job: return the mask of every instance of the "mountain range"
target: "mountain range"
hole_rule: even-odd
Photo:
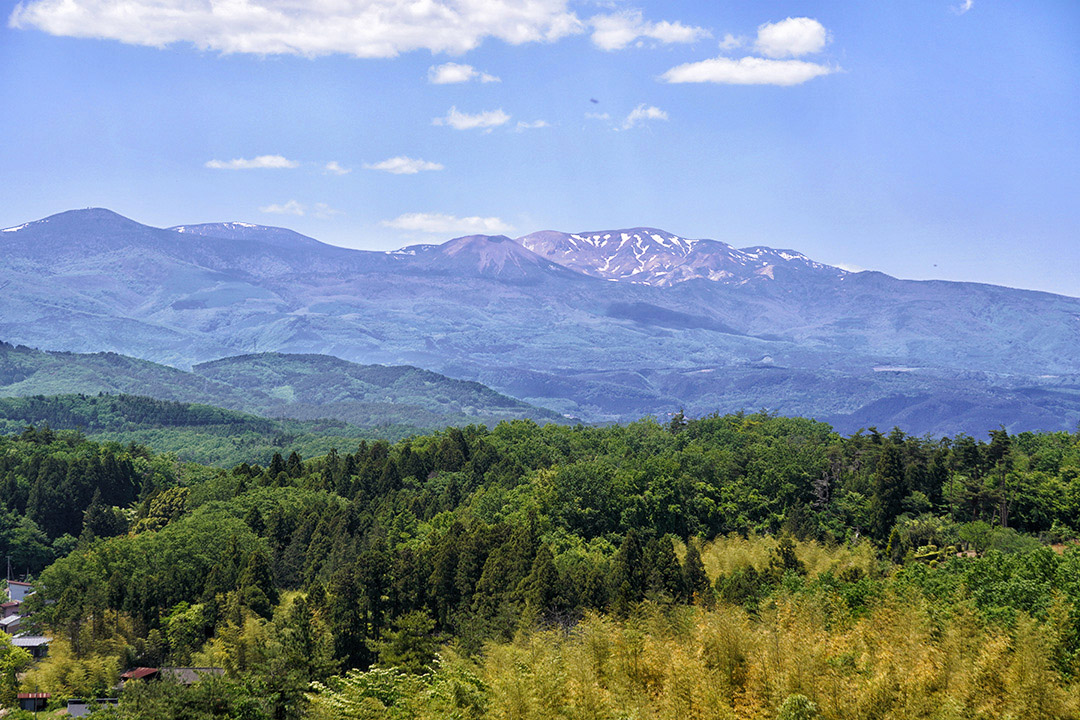
[[[91,353],[47,352],[0,342],[0,399],[69,395],[142,395],[173,402],[194,403],[271,418],[310,421],[332,419],[364,430],[380,430],[381,435],[400,436],[404,428],[416,430],[474,423],[495,424],[502,420],[525,418],[542,422],[565,421],[561,416],[498,393],[478,383],[453,379],[410,366],[359,365],[331,356],[269,353],[230,357],[198,364],[188,371],[113,353]],[[56,428],[55,416],[4,415],[0,416],[35,422],[47,420]],[[94,422],[86,421],[83,426],[94,430]]]
[[[332,246],[284,229],[236,222],[151,228],[103,209],[66,212],[0,232],[0,339],[50,350],[113,351],[185,369],[221,357],[268,352],[322,354],[364,364],[405,364],[484,384],[522,401],[589,421],[618,421],[685,410],[688,414],[765,409],[826,419],[842,431],[899,425],[910,433],[981,433],[1002,423],[1007,429],[1073,429],[1080,420],[1080,299],[974,283],[899,280],[878,272],[852,272],[813,261],[797,251],[752,247],[739,249],[714,240],[692,240],[650,227],[574,233],[540,232],[516,239],[478,235],[388,252],[361,251]]]

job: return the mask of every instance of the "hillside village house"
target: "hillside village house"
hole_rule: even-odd
[[[10,635],[14,646],[23,648],[29,652],[35,660],[46,656],[51,638],[39,635],[30,635],[22,631],[22,621],[25,616],[21,611],[21,607],[26,598],[35,593],[30,583],[8,580],[6,591],[7,601],[0,605],[0,627],[6,634]]]

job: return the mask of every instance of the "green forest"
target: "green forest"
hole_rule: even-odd
[[[365,429],[333,418],[314,420],[274,419],[199,403],[186,403],[133,395],[77,394],[0,398],[0,433],[19,433],[28,426],[79,430],[92,440],[134,443],[162,452],[172,452],[181,460],[230,468],[243,462],[268,464],[274,454],[288,448],[306,455],[323,455],[336,446],[352,445],[362,439],[382,438],[398,440],[421,432],[413,425],[387,424]]]
[[[128,680],[117,704],[93,716],[154,720],[216,718],[686,719],[1080,718],[1080,550],[1073,544],[1080,521],[1080,433],[988,433],[986,437],[928,438],[871,429],[846,437],[813,420],[743,413],[606,427],[541,425],[525,420],[453,428],[398,440],[363,440],[313,455],[284,446],[261,465],[251,459],[228,469],[184,462],[137,444],[91,440],[77,432],[32,427],[0,439],[0,542],[15,571],[33,577],[29,625],[53,638],[47,658],[36,663],[0,635],[0,703],[11,705],[17,692],[49,692],[57,709],[65,698],[115,697],[120,673],[135,666],[217,668],[194,684]]]

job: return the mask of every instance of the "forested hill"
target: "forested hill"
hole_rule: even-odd
[[[92,439],[147,446],[159,452],[172,452],[182,461],[229,467],[245,462],[268,464],[274,454],[287,447],[308,455],[323,455],[334,447],[354,446],[362,440],[380,438],[396,440],[420,433],[423,429],[410,425],[383,425],[375,429],[357,427],[340,420],[324,419],[303,421],[272,419],[202,404],[184,403],[130,395],[72,395],[0,398],[0,434],[19,434],[28,426],[48,427],[57,430],[80,430]]]
[[[386,436],[400,437],[393,426],[431,429],[476,422],[493,425],[504,419],[526,418],[541,421],[566,421],[560,415],[498,393],[479,383],[459,380],[409,366],[359,365],[327,356],[272,353],[231,357],[200,365],[190,372],[113,353],[82,354],[61,352],[45,352],[0,342],[0,397],[72,394],[130,394],[188,403],[200,403],[269,417],[308,420],[332,418],[366,428],[387,428]]]
[[[140,396],[124,395],[95,395],[73,394],[69,395],[0,398],[0,420],[9,425],[48,425],[55,429],[80,429],[91,432],[102,431],[120,431],[147,428],[174,428],[227,426],[238,431],[270,433],[275,429],[275,421],[253,415],[203,404],[183,403]]]
[[[845,437],[810,419],[738,414],[597,428],[515,422],[455,428],[394,443],[366,442],[313,458],[282,452],[265,467],[243,464],[230,471],[181,464],[133,446],[90,443],[76,434],[34,431],[0,441],[0,499],[4,503],[3,549],[38,574],[35,622],[55,637],[49,659],[32,669],[24,682],[60,697],[108,692],[121,669],[134,666],[187,665],[224,668],[225,676],[190,687],[132,686],[116,711],[124,718],[557,717],[566,709],[595,708],[595,716],[690,717],[706,706],[714,717],[1073,718],[1080,709],[1080,552],[1047,546],[1073,540],[1080,511],[1080,436],[1065,432],[937,439],[871,431]]]

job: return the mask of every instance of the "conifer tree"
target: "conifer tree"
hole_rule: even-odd
[[[289,456],[285,466],[285,471],[290,477],[295,479],[300,477],[303,473],[303,464],[300,456],[296,451],[292,451]]]
[[[690,539],[687,544],[687,549],[683,564],[683,582],[687,599],[692,602],[701,604],[711,608],[714,604],[714,597],[711,584],[707,575],[695,539]]]
[[[682,600],[685,595],[685,588],[682,569],[676,556],[670,536],[652,537],[646,545],[644,552],[644,561],[647,572],[646,581],[647,591],[650,596],[671,600]]]

